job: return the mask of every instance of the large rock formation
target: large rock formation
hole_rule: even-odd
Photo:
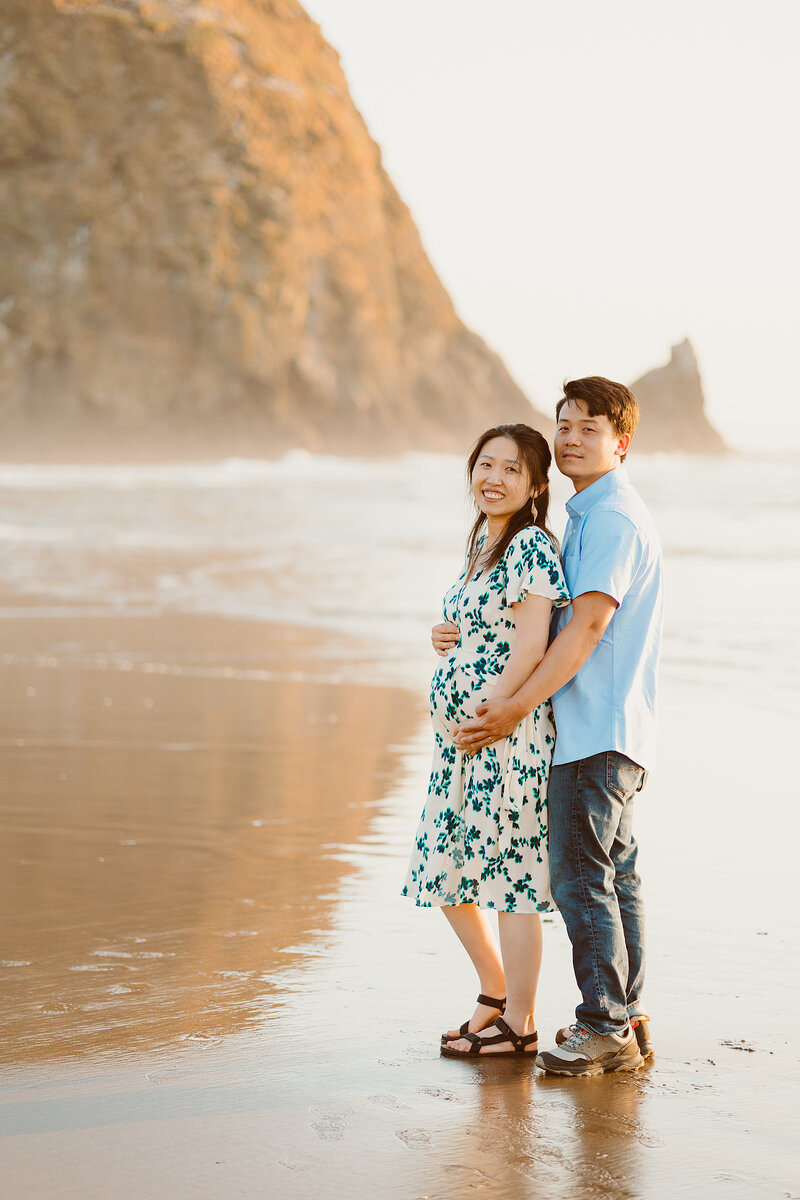
[[[0,101],[4,107],[0,153],[0,378],[6,446],[16,426],[26,438],[49,427],[58,450],[68,431],[105,430],[128,447],[135,430],[214,431],[226,444],[265,452],[289,445],[384,452],[408,446],[463,448],[470,435],[493,420],[539,419],[496,355],[462,324],[421,246],[416,228],[381,165],[380,153],[352,102],[337,56],[295,0],[212,0],[207,6],[187,0],[0,0]]]
[[[639,451],[679,451],[687,453],[721,453],[727,450],[722,438],[710,423],[705,413],[705,401],[696,357],[690,342],[686,340],[672,348],[669,362],[664,366],[651,370],[630,386],[640,405],[640,421],[635,440],[635,449]]]

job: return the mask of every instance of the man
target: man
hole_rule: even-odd
[[[655,689],[662,628],[662,561],[658,537],[648,513],[622,466],[638,421],[638,403],[626,387],[598,376],[568,382],[556,409],[555,463],[572,482],[576,492],[567,505],[569,517],[561,555],[573,604],[555,613],[552,644],[534,673],[513,698],[484,702],[476,720],[463,724],[457,742],[464,751],[475,751],[509,734],[522,718],[548,697],[552,696],[557,734],[548,792],[551,887],[572,943],[574,971],[582,997],[574,1024],[557,1032],[555,1049],[539,1054],[535,1063],[552,1074],[583,1075],[640,1067],[652,1051],[648,1019],[640,1006],[644,974],[644,921],[632,826],[633,804],[654,761]]]

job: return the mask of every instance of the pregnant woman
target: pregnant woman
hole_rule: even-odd
[[[427,802],[419,826],[403,893],[424,907],[441,907],[476,968],[480,986],[477,1008],[468,1022],[442,1036],[441,1053],[452,1057],[530,1055],[532,1063],[538,1047],[533,1017],[542,946],[539,912],[551,911],[547,843],[547,784],[555,737],[549,701],[530,713],[509,736],[469,756],[453,743],[461,722],[474,716],[483,699],[512,696],[528,678],[547,650],[551,609],[570,602],[554,540],[547,530],[549,449],[542,435],[524,423],[492,427],[479,438],[467,463],[467,477],[478,512],[468,540],[465,570],[444,597],[444,623],[433,627],[433,644],[444,660],[434,674],[430,693],[435,749]],[[500,954],[490,932],[485,909],[498,911]]]

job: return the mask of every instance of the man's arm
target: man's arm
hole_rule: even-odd
[[[578,596],[573,602],[573,613],[569,622],[552,643],[538,667],[514,695],[507,699],[489,700],[478,706],[476,719],[462,724],[454,741],[461,750],[472,753],[510,734],[525,717],[572,679],[584,665],[599,642],[617,608],[616,600],[601,592],[590,592]]]

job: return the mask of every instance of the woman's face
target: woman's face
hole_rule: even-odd
[[[530,499],[534,492],[529,475],[520,459],[516,443],[508,437],[496,437],[484,443],[472,473],[472,490],[476,506],[489,518],[506,521]]]

